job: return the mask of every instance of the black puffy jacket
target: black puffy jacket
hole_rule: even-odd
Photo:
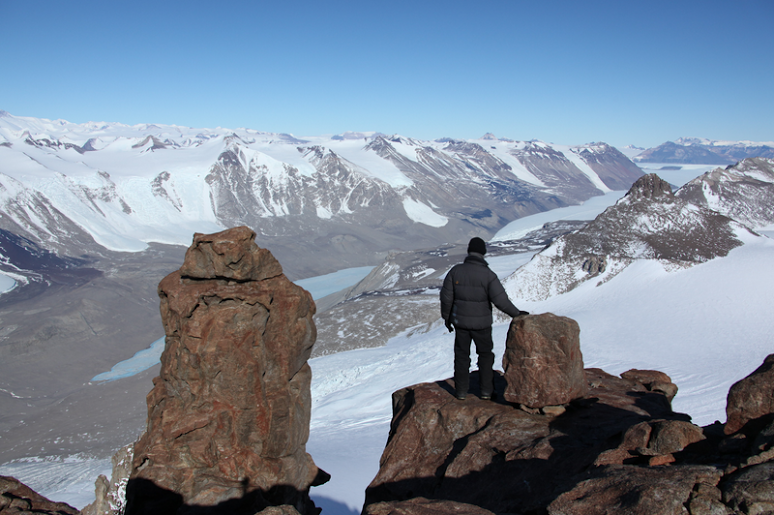
[[[445,277],[440,297],[442,318],[447,321],[451,316],[451,321],[454,326],[471,330],[485,329],[493,324],[492,305],[509,315],[515,318],[521,311],[512,304],[496,274],[488,268],[488,264],[480,254],[470,253],[462,263],[454,266]]]

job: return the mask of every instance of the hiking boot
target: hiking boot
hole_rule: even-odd
[[[467,394],[465,393],[456,393],[455,395],[458,400],[465,400],[467,396]]]
[[[493,393],[483,393],[480,395],[480,399],[485,400],[492,400],[493,396]]]

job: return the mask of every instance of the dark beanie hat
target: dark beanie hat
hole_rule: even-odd
[[[487,252],[485,241],[478,237],[475,237],[470,240],[467,251],[469,253],[477,253],[483,255]]]

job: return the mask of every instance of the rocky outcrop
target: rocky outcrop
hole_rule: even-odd
[[[507,384],[504,394],[505,399],[509,402],[526,406],[530,408],[540,408],[567,404],[585,394],[587,386],[583,371],[583,362],[580,346],[580,329],[576,321],[547,313],[513,318],[509,328],[503,360],[504,374]]]
[[[729,476],[722,486],[722,499],[734,513],[757,514],[763,514],[774,513],[774,462],[769,462],[745,468]]]
[[[677,390],[667,375],[657,371],[630,370],[618,378],[598,369],[585,369],[586,396],[573,401],[562,411],[522,409],[503,400],[483,401],[473,395],[463,402],[455,399],[452,379],[409,387],[393,393],[393,420],[378,474],[367,489],[364,513],[424,514],[442,512],[435,506],[447,506],[446,513],[477,513],[470,506],[496,513],[571,515],[618,513],[637,515],[689,514],[753,514],[774,512],[774,413],[762,416],[739,432],[727,436],[721,423],[698,428],[687,415],[672,412],[669,400]],[[506,390],[505,377],[496,376],[497,394]]]
[[[293,505],[300,513],[317,513],[307,494],[310,487],[327,479],[304,450],[309,431],[311,371],[307,362],[316,335],[312,316],[316,309],[309,293],[289,281],[269,251],[256,247],[254,232],[243,226],[211,235],[196,234],[180,270],[167,276],[159,285],[162,318],[167,337],[160,372],[148,397],[148,429],[135,445],[132,472],[127,489],[127,514],[150,513],[183,513],[194,508],[211,507],[231,513],[255,513],[268,506]]]
[[[80,511],[64,503],[54,502],[38,494],[28,487],[14,478],[5,476],[0,476],[0,515],[79,515]]]
[[[576,476],[593,467],[595,459],[604,452],[617,446],[628,428],[647,420],[688,420],[687,416],[673,413],[665,396],[658,392],[648,391],[644,385],[607,374],[600,370],[587,369],[584,380],[591,387],[585,397],[572,403],[559,415],[530,413],[504,401],[483,401],[472,395],[464,403],[455,398],[452,380],[421,384],[400,390],[393,395],[394,414],[389,439],[381,460],[379,473],[367,489],[366,506],[378,502],[405,501],[419,496],[472,504],[497,513],[527,513],[544,509],[556,496],[556,492],[568,490],[577,482]],[[497,375],[495,385],[499,400],[506,386],[504,377]],[[472,382],[478,378],[473,372]]]
[[[735,433],[740,430],[751,421],[759,419],[774,412],[774,354],[767,356],[762,365],[752,373],[732,386],[727,397],[727,422],[725,426],[725,434]]]
[[[755,237],[745,225],[700,203],[677,196],[672,192],[670,185],[654,173],[639,178],[622,199],[599,215],[583,228],[560,237],[536,255],[507,279],[505,285],[510,297],[538,301],[570,291],[587,281],[602,284],[612,279],[637,260],[654,260],[667,270],[689,267],[726,255],[733,249]]]
[[[132,471],[133,453],[134,444],[131,444],[118,450],[112,458],[112,472],[110,480],[104,475],[99,475],[95,483],[95,501],[83,508],[82,515],[123,515],[126,503],[126,486]]]

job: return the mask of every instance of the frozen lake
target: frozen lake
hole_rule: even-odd
[[[16,281],[12,278],[6,274],[0,273],[0,294],[4,293],[13,289],[16,285]]]
[[[341,270],[333,273],[301,280],[295,283],[310,292],[315,300],[353,285],[365,277],[375,267],[358,267]],[[90,380],[96,382],[111,381],[132,376],[150,368],[158,363],[165,346],[165,337],[162,337],[152,343],[150,347],[137,352],[133,357],[118,363],[109,371],[99,374]],[[0,278],[7,277],[0,274]]]
[[[332,273],[300,280],[294,283],[310,292],[314,300],[317,300],[331,294],[354,285],[364,278],[373,270],[374,266],[365,266],[345,269]]]

